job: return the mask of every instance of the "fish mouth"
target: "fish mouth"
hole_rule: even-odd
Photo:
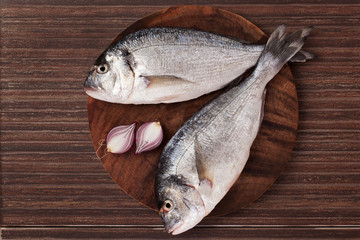
[[[174,224],[168,229],[167,228],[167,232],[173,234],[171,235],[175,235],[181,233],[181,232],[176,231],[184,224],[182,223],[184,222],[180,221]]]
[[[102,92],[97,88],[85,86],[84,89],[86,94],[91,97],[95,99],[102,100],[106,101],[107,99],[104,97]]]
[[[83,85],[85,91],[88,92],[95,91],[99,91],[99,86],[96,84],[94,82],[90,75],[89,73],[89,75],[85,80],[84,84]]]

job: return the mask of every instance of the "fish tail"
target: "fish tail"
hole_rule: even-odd
[[[310,33],[313,27],[308,27],[298,31],[292,33],[287,35],[285,33],[286,27],[283,25],[281,25],[272,33],[264,49],[262,54],[264,58],[268,60],[273,59],[273,64],[274,70],[279,71],[284,64],[288,61],[300,51],[306,39]]]
[[[313,54],[302,49],[300,50],[288,61],[293,62],[306,62],[308,60],[315,59],[316,57],[317,56]]]
[[[248,84],[259,83],[263,87],[278,73],[283,66],[285,64],[300,51],[307,37],[311,33],[312,27],[305,28],[303,29],[287,35],[285,33],[286,27],[283,25],[281,25],[272,33],[265,46],[259,58],[255,69],[249,78]]]

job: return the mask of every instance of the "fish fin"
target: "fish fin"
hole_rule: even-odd
[[[306,51],[302,49],[294,55],[289,61],[292,62],[306,62],[308,60],[315,59],[316,57],[317,56],[313,54]]]
[[[194,83],[188,80],[171,75],[161,75],[157,76],[140,76],[147,81],[147,88],[160,88],[172,86],[182,84],[194,84]]]
[[[212,188],[213,184],[213,173],[208,167],[206,163],[202,152],[203,152],[200,145],[198,141],[198,136],[196,136],[195,139],[195,155],[196,167],[199,179],[199,184],[200,186],[204,186]]]
[[[285,33],[286,27],[283,25],[281,25],[272,33],[258,61],[257,68],[264,69],[262,70],[271,68],[274,74],[280,71],[283,65],[297,53],[302,47],[307,37],[310,33],[313,27],[308,27],[292,33],[287,35]],[[271,75],[268,71],[268,76]]]

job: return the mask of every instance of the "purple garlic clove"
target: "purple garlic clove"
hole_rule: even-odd
[[[152,150],[159,146],[161,144],[163,137],[163,133],[161,125],[159,121],[155,122],[147,122],[140,126],[136,133],[136,149],[135,154],[139,154],[139,153]]]
[[[137,123],[132,123],[134,124],[118,126],[114,128],[108,133],[106,141],[107,145],[107,151],[112,153],[119,154],[127,152],[131,147],[133,145],[134,139],[134,135],[136,124]]]

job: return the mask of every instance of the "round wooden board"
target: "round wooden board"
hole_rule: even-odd
[[[143,105],[130,105],[114,104],[101,101],[89,97],[88,104],[88,115],[91,135],[94,147],[106,170],[115,182],[119,185],[122,190],[144,205],[157,211],[157,206],[154,193],[154,185],[158,159],[165,145],[187,118],[197,111],[209,100],[222,92],[218,91],[190,101],[171,104]],[[267,91],[264,118],[257,137],[251,149],[251,155],[241,175],[225,197],[216,207],[210,215],[217,216],[237,211],[260,197],[274,182],[286,165],[289,158],[295,142],[298,120],[298,103],[295,85],[288,65],[286,65],[274,79],[267,85]],[[242,17],[233,13],[215,8],[199,6],[184,6],[180,7],[172,7],[148,16],[136,22],[119,35],[114,42],[129,33],[141,29],[158,26],[175,27],[199,29],[245,40],[251,42],[265,42],[267,38],[261,30]],[[160,147],[150,152],[143,153],[139,155],[134,155],[134,146],[129,152],[119,155],[105,154],[104,140],[111,129],[116,126],[135,122],[139,123],[160,120],[164,130],[164,139]]]

